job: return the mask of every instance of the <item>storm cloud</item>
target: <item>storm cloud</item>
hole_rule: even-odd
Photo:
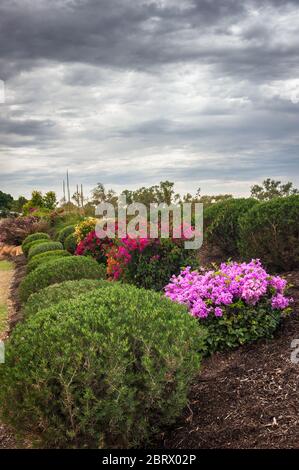
[[[299,2],[274,0],[200,0],[148,0],[137,2],[126,0],[2,0],[0,7],[0,77],[5,83],[5,103],[0,104],[0,141],[1,189],[17,195],[21,193],[29,194],[32,189],[55,189],[61,193],[61,181],[68,167],[73,184],[82,182],[88,191],[99,181],[116,189],[152,184],[166,178],[175,181],[179,191],[191,191],[200,186],[205,193],[232,192],[238,195],[248,194],[250,185],[267,177],[293,181],[298,187],[299,101]]]

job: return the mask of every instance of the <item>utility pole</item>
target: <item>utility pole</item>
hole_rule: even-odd
[[[70,195],[69,179],[69,174],[67,169],[67,188],[68,196],[68,200],[69,204],[71,202]]]
[[[81,205],[83,209],[84,207],[84,201],[83,190],[83,186],[81,183]]]
[[[65,186],[65,180],[63,180],[63,203],[67,202],[66,201],[66,197]]]

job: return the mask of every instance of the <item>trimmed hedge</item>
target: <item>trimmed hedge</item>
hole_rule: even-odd
[[[29,250],[28,257],[29,260],[33,258],[35,256],[41,253],[49,251],[58,250],[63,250],[63,245],[59,242],[48,242],[41,244],[43,245],[34,246]]]
[[[49,251],[36,255],[32,258],[31,259],[27,265],[27,273],[31,272],[32,271],[38,267],[46,262],[53,260],[54,258],[57,259],[66,256],[70,256],[72,255],[68,252],[64,250],[52,250],[54,251]]]
[[[23,240],[22,246],[33,241],[38,240],[44,239],[49,241],[50,237],[47,233],[39,232],[37,232],[27,236],[24,241]]]
[[[26,276],[21,283],[19,290],[20,300],[24,303],[32,293],[36,292],[52,284],[59,283],[67,280],[86,279],[100,279],[106,277],[106,267],[98,264],[96,261],[90,258],[84,257],[67,256],[54,260],[48,262],[40,266]]]
[[[77,241],[75,236],[72,232],[71,234],[67,236],[64,242],[64,246],[66,250],[73,254],[75,253],[77,246]]]
[[[0,368],[0,399],[1,419],[24,433],[39,433],[45,447],[125,448],[135,447],[149,440],[150,436],[173,422],[187,403],[188,386],[199,368],[200,357],[197,351],[203,342],[204,334],[196,319],[189,315],[185,307],[174,303],[157,293],[130,286],[115,285],[108,289],[100,289],[80,296],[75,300],[62,302],[28,317],[26,321],[17,325],[6,345],[6,361]]]
[[[252,258],[260,258],[267,267],[273,271],[287,271],[299,268],[299,194],[284,198],[277,198],[267,202],[261,203],[254,207],[246,214],[242,218],[240,222],[240,233],[239,248],[242,256],[247,259]]]
[[[74,233],[75,229],[75,226],[73,225],[69,225],[65,227],[58,232],[56,239],[63,244],[64,244],[65,240],[70,234]]]
[[[238,245],[240,237],[240,221],[243,215],[247,213],[252,208],[259,203],[253,198],[241,198],[239,199],[233,199],[221,202],[216,204],[208,210],[205,218],[207,222],[206,239],[209,246],[217,248],[223,257],[238,256]]]
[[[83,293],[92,291],[98,288],[105,288],[113,286],[115,283],[100,279],[83,279],[77,280],[66,281],[59,284],[51,285],[30,296],[25,305],[24,312],[25,316],[37,313],[38,311],[59,303],[64,300],[71,300],[76,298]]]
[[[22,246],[22,250],[25,256],[28,257],[28,254],[31,248],[42,244],[49,243],[49,240],[45,239],[37,239],[39,240],[34,240],[23,245]]]

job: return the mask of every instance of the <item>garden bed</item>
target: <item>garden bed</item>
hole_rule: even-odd
[[[298,412],[299,404],[299,390],[298,381],[299,365],[292,364],[290,360],[292,339],[299,338],[299,271],[287,274],[287,278],[294,286],[291,293],[295,301],[295,313],[284,321],[273,340],[264,340],[242,347],[235,351],[223,354],[216,353],[210,358],[204,361],[200,376],[190,391],[190,406],[172,430],[166,433],[159,442],[155,443],[158,447],[176,448],[298,448],[299,424]]]
[[[201,373],[190,392],[190,405],[185,411],[181,419],[157,441],[151,447],[181,448],[297,448],[299,431],[298,409],[299,405],[298,384],[299,365],[290,363],[291,341],[295,338],[299,338],[299,318],[295,314],[282,322],[282,327],[271,341],[262,340],[253,344],[244,346],[235,351],[221,354],[217,353],[204,361]],[[7,427],[0,425],[0,448],[28,447],[28,443],[18,444]],[[291,292],[295,300],[295,313],[299,313],[299,271],[287,274],[288,281],[295,285]],[[19,258],[18,274],[14,281],[16,287],[22,274],[22,264]]]

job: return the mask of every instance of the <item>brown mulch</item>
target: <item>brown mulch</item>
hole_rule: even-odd
[[[289,281],[296,286],[290,291],[295,300],[294,309],[296,313],[284,320],[282,326],[273,340],[261,341],[245,346],[235,351],[223,354],[217,354],[204,361],[202,369],[190,392],[190,403],[183,416],[172,429],[165,433],[160,442],[154,444],[159,447],[183,449],[210,448],[299,448],[299,364],[293,364],[290,359],[292,339],[299,338],[299,271],[286,275]]]

